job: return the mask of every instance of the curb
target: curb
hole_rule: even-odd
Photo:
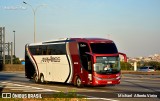
[[[131,74],[144,75],[160,75],[160,71],[150,72],[145,72],[133,71],[123,71],[120,73],[125,74]]]

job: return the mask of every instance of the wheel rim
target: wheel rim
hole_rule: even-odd
[[[42,74],[41,78],[41,82],[44,83],[44,76]]]
[[[80,87],[81,85],[81,79],[79,78],[77,78],[77,86]]]
[[[39,76],[35,75],[35,82],[38,82],[38,77]]]

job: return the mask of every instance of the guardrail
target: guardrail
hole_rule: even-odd
[[[160,71],[148,72],[144,72],[136,71],[132,71],[122,70],[121,73],[124,74],[134,74],[147,75],[160,75]]]
[[[2,71],[25,71],[25,66],[21,64],[5,64],[2,69]],[[135,74],[148,75],[160,75],[160,71],[148,72],[144,72],[134,71],[122,70],[121,73],[124,74]]]
[[[24,71],[25,69],[24,65],[20,64],[5,64],[5,66],[4,64],[2,68],[1,66],[1,71]]]

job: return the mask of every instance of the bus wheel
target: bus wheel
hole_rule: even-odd
[[[37,74],[35,73],[33,78],[35,82],[35,83],[39,83],[39,80]]]
[[[41,83],[45,83],[44,77],[43,74],[40,76],[40,81]]]
[[[81,77],[77,77],[76,82],[77,87],[83,87],[82,82],[80,78]]]

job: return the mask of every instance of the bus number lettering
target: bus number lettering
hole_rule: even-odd
[[[60,62],[60,57],[54,57],[50,56],[52,57],[48,57],[42,58],[41,62],[42,61],[43,62],[49,62],[47,63],[52,62]]]

